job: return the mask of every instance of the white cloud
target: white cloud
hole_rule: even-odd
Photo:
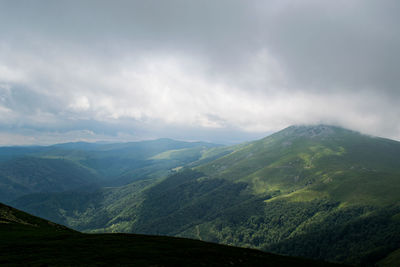
[[[81,111],[85,111],[89,109],[91,105],[87,97],[85,96],[78,96],[80,97],[76,97],[74,101],[68,107],[75,111],[79,112]]]
[[[5,34],[0,41],[0,111],[1,131],[34,129],[34,135],[39,136],[41,132],[53,141],[65,134],[68,140],[74,139],[67,132],[85,138],[81,131],[94,131],[90,138],[117,138],[125,135],[134,140],[139,127],[145,127],[148,134],[154,128],[159,138],[163,134],[158,125],[194,134],[188,129],[203,129],[214,135],[215,131],[233,129],[250,134],[275,131],[292,124],[307,123],[332,123],[373,134],[396,138],[400,137],[398,74],[398,46],[400,38],[397,25],[398,17],[389,4],[355,1],[349,5],[346,0],[327,4],[316,1],[295,2],[285,1],[252,2],[245,4],[235,1],[213,3],[212,8],[202,3],[180,3],[180,7],[185,7],[185,16],[178,10],[175,1],[162,6],[163,11],[154,17],[155,8],[152,4],[136,2],[124,3],[124,9],[119,5],[101,1],[91,9],[89,20],[87,5],[61,1],[62,8],[57,18],[51,6],[20,7],[19,16],[0,10],[0,29]],[[54,131],[61,134],[56,138],[52,138]],[[102,20],[106,14],[110,20]]]

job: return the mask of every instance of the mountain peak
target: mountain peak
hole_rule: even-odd
[[[331,136],[335,134],[346,132],[348,133],[352,132],[354,133],[353,131],[342,128],[337,126],[333,126],[329,125],[320,124],[318,125],[296,125],[290,126],[277,133],[277,134],[289,137],[306,137],[310,138],[325,137]]]
[[[326,125],[296,125],[291,127],[294,134],[298,135],[299,136],[307,136],[312,137],[324,135],[330,135],[334,133],[337,127]]]

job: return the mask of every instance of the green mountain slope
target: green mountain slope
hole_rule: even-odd
[[[279,253],[354,264],[373,264],[400,247],[400,142],[363,135],[359,133],[332,126],[293,126],[260,140],[232,147],[218,148],[203,151],[201,156],[181,170],[160,181],[155,180],[138,190],[128,186],[113,189],[106,201],[82,200],[79,205],[84,208],[86,203],[101,203],[97,206],[91,205],[75,214],[75,209],[61,203],[61,199],[47,197],[35,207],[27,203],[36,202],[28,195],[25,200],[13,202],[17,206],[38,215],[45,206],[48,214],[55,213],[61,214],[59,222],[72,221],[77,228],[88,231],[123,232],[180,236],[238,246],[258,248]],[[109,217],[103,216],[96,218],[89,214],[101,214],[113,210]],[[169,153],[160,153],[156,158],[169,157]],[[119,190],[127,194],[119,198]],[[71,215],[63,217],[63,211]]]
[[[225,179],[236,182],[245,182],[249,184],[251,193],[259,195],[278,193],[293,200],[297,198],[310,200],[326,197],[351,205],[360,204],[382,205],[394,203],[400,200],[400,185],[399,181],[400,169],[400,143],[391,140],[367,136],[340,128],[321,125],[312,127],[300,126],[293,126],[273,135],[250,144],[224,157],[198,168],[202,172],[208,177]]]
[[[23,157],[10,160],[0,163],[0,201],[10,201],[23,195],[38,192],[58,192],[70,190],[81,190],[87,187],[93,187],[98,181],[96,175],[90,170],[71,161],[59,159],[49,159],[33,157]]]
[[[158,180],[141,180],[122,187],[104,188],[94,192],[73,192],[51,193],[39,193],[26,195],[12,202],[12,206],[19,207],[28,212],[55,222],[61,224],[67,225],[80,231],[90,231],[107,228],[110,233],[114,228],[119,232],[129,232],[131,224],[135,220],[136,216],[135,212],[141,204],[143,200],[143,192]]]
[[[195,173],[180,173],[147,190],[131,232],[153,233],[184,236],[234,245],[255,247],[286,254],[326,259],[349,263],[373,262],[400,246],[400,222],[396,219],[400,211],[400,143],[385,139],[371,137],[340,128],[321,125],[310,127],[290,127],[276,134],[241,147],[229,154],[194,169]]]
[[[118,186],[125,185],[138,180],[159,178],[170,174],[172,170],[202,158],[208,158],[203,154],[211,148],[217,149],[218,145],[201,142],[185,142],[165,139],[147,141],[111,144],[87,143],[82,142],[61,144],[45,147],[0,147],[0,201],[8,202],[27,194],[36,193],[62,192],[66,191],[88,189],[93,190],[93,184],[105,186]]]
[[[295,266],[338,266],[325,262],[318,262],[304,259],[280,256],[254,250],[225,246],[193,240],[168,237],[125,234],[83,234],[38,218],[4,205],[0,203],[0,265],[19,265],[42,266],[46,265],[63,266],[97,266],[114,265],[149,266]]]
[[[105,180],[106,185],[113,186],[118,186],[127,184],[136,180],[153,177],[161,174],[165,176],[167,170],[183,165],[200,158],[203,150],[217,146],[218,145],[201,142],[189,142],[177,141],[169,139],[158,139],[156,140],[110,144],[71,143],[55,145],[40,154],[42,157],[61,158],[72,160],[95,171],[101,177]],[[161,156],[164,153],[170,157]]]

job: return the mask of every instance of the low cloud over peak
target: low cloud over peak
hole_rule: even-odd
[[[2,33],[0,44],[0,129],[3,144],[39,144],[76,140],[105,140],[124,141],[162,137],[232,143],[259,137],[292,124],[313,123],[335,124],[367,133],[400,140],[400,111],[397,106],[400,99],[400,83],[398,79],[400,36],[398,12],[400,5],[397,1],[263,1],[167,1],[87,1],[78,2],[62,1],[3,1],[0,5],[0,29]]]

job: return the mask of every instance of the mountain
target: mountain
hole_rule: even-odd
[[[92,187],[98,182],[96,177],[92,171],[82,166],[67,160],[32,157],[22,157],[13,159],[0,163],[0,201],[9,201],[26,194],[41,192],[59,192],[71,190],[82,190],[83,188]]]
[[[0,147],[0,162],[6,161],[12,159],[20,157],[29,156],[33,155],[46,150],[46,147],[38,146],[10,146],[8,147]]]
[[[33,193],[46,193],[72,191],[92,191],[100,185],[105,186],[118,186],[128,184],[137,180],[157,178],[168,175],[171,170],[201,158],[204,151],[219,146],[214,144],[199,142],[185,142],[168,139],[160,139],[147,141],[113,144],[91,143],[82,142],[61,144],[44,147],[0,147],[0,201],[9,202],[21,196]]]
[[[134,142],[105,144],[99,143],[87,143],[83,142],[60,144],[51,146],[45,151],[38,155],[42,157],[59,158],[73,161],[94,171],[100,178],[105,186],[121,186],[140,179],[151,178],[167,175],[169,170],[186,164],[201,157],[202,151],[219,145],[202,142],[186,142],[173,140],[165,138],[161,139]]]
[[[126,234],[83,234],[53,223],[30,215],[0,203],[0,265],[68,266],[130,265],[135,266],[295,266],[340,266],[334,264],[303,259],[276,255],[255,250],[219,245],[193,240],[169,237]]]
[[[137,181],[121,187],[103,189],[92,195],[35,194],[25,196],[12,203],[17,207],[84,231],[97,232],[122,232],[179,236],[237,246],[257,248],[282,254],[326,260],[350,264],[375,264],[400,248],[400,142],[365,135],[338,127],[323,125],[311,126],[292,126],[260,140],[230,147],[216,147],[202,150],[201,154],[163,178]],[[168,152],[152,157],[161,158],[173,154]]]
[[[363,135],[359,133],[332,126],[319,125],[310,127],[304,126],[293,126],[261,140],[252,143],[224,157],[198,168],[202,172],[208,177],[219,178],[236,182],[243,182],[249,185],[248,190],[253,194],[260,195],[267,194],[278,194],[282,198],[294,199],[298,198],[311,200],[326,197],[344,204],[382,205],[394,203],[400,200],[400,195],[396,194],[400,189],[399,177],[400,171],[400,143],[395,141]]]

